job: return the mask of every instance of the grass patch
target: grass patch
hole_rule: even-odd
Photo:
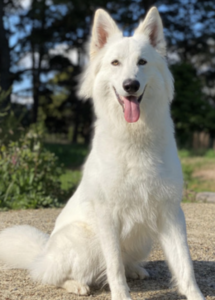
[[[61,184],[61,188],[65,191],[71,190],[71,195],[73,194],[76,189],[81,179],[82,175],[81,167],[84,163],[88,154],[89,150],[88,146],[81,144],[51,144],[46,143],[45,148],[54,153],[58,158],[59,159],[59,163],[63,164],[66,168],[66,170],[64,174],[60,177]]]
[[[46,144],[48,143],[44,144],[45,148],[54,153],[58,157],[59,161],[59,162],[64,164],[66,168],[70,168],[74,169],[75,168],[79,168],[84,162],[89,151],[88,146],[80,144]]]
[[[181,158],[194,157],[199,158],[197,157],[210,158],[215,158],[215,150],[211,149],[207,150],[196,150],[190,149],[192,150],[183,149],[181,149],[177,152],[179,153],[179,157]]]
[[[198,153],[198,156],[192,151],[187,151],[183,150],[179,152],[179,156],[181,160],[182,168],[184,177],[185,185],[185,197],[187,201],[194,201],[196,193],[200,192],[205,191],[215,192],[215,151],[211,150],[204,152]]]
[[[66,174],[61,175],[60,179],[61,183],[61,186],[63,190],[67,190],[71,188],[71,186],[75,188],[74,189],[77,187],[81,179],[82,174],[81,171],[77,170],[69,170],[67,169],[65,173]]]

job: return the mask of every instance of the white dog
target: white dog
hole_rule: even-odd
[[[162,22],[156,8],[152,8],[134,33],[133,37],[124,37],[109,14],[100,9],[96,11],[90,46],[90,62],[83,76],[80,91],[81,97],[93,99],[96,114],[95,133],[91,152],[85,164],[82,180],[76,192],[69,201],[57,219],[54,229],[50,237],[29,226],[18,226],[6,229],[0,235],[0,259],[9,266],[28,269],[34,279],[44,283],[63,287],[69,292],[84,295],[88,294],[90,286],[107,279],[111,290],[112,300],[127,300],[131,299],[125,277],[142,278],[149,276],[147,272],[142,266],[150,251],[153,240],[159,240],[163,248],[168,263],[179,290],[189,300],[205,300],[195,281],[192,264],[187,244],[185,220],[180,205],[182,196],[183,182],[181,168],[177,153],[173,125],[170,115],[170,103],[173,97],[173,80],[165,59],[165,43]]]

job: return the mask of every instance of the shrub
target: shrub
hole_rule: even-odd
[[[35,131],[30,131],[18,141],[11,141],[8,146],[1,146],[0,151],[0,207],[11,209],[29,208],[50,207],[59,206],[65,199],[67,193],[61,189],[60,177],[64,172],[63,167],[58,165],[57,158],[54,154],[44,149]]]
[[[14,114],[8,107],[2,110],[0,117],[0,127],[1,131],[0,140],[0,209],[15,209],[28,208],[51,207],[58,207],[70,195],[71,190],[63,191],[61,187],[60,177],[64,174],[64,169],[58,162],[58,158],[52,153],[43,147],[42,141],[44,130],[43,126],[39,125],[35,125],[26,130],[22,129]],[[20,127],[16,136],[18,126]],[[9,120],[14,120],[10,124]],[[2,98],[0,94],[0,103]]]
[[[19,117],[18,114],[15,114],[15,109],[12,109],[12,105],[7,103],[5,103],[5,98],[7,98],[10,91],[2,91],[0,87],[0,145],[7,145],[12,141],[18,140],[19,138],[23,133],[24,129],[21,124],[21,120],[24,115],[25,111],[23,107],[21,114],[19,111]],[[15,104],[14,107],[18,108]]]

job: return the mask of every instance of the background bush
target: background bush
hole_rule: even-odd
[[[13,209],[28,208],[51,207],[59,207],[71,194],[73,189],[62,190],[60,178],[65,172],[63,166],[59,164],[57,156],[44,148],[42,143],[44,132],[44,128],[41,124],[33,125],[27,130],[20,125],[20,122],[10,109],[10,107],[1,107],[7,94],[2,92],[0,95],[0,105],[1,109],[0,120],[0,180],[0,209]]]

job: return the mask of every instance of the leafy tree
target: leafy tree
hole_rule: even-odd
[[[171,64],[180,63],[175,66],[176,78],[176,85],[186,85],[187,78],[184,74],[196,76],[196,82],[189,85],[190,92],[186,86],[186,95],[181,96],[175,101],[173,115],[178,125],[183,123],[183,130],[190,134],[195,128],[208,130],[214,136],[213,117],[215,98],[213,91],[215,80],[214,64],[215,36],[214,24],[215,20],[215,5],[214,1],[196,0],[169,0],[157,1],[153,0],[141,1],[134,0],[130,1],[126,0],[113,1],[101,0],[86,1],[70,0],[52,0],[51,4],[45,0],[33,0],[28,12],[16,7],[15,13],[20,15],[16,28],[21,34],[16,46],[11,50],[12,65],[16,66],[25,58],[30,57],[31,61],[30,67],[21,69],[15,71],[15,79],[20,80],[25,76],[32,78],[32,88],[21,91],[22,95],[26,93],[32,93],[33,97],[32,121],[36,122],[42,115],[50,131],[61,131],[67,133],[73,133],[72,141],[78,141],[78,136],[83,135],[88,141],[91,125],[92,115],[89,104],[78,101],[75,95],[76,77],[80,72],[86,57],[84,45],[90,32],[93,14],[97,7],[102,7],[108,10],[120,25],[126,34],[131,34],[139,19],[143,18],[146,12],[153,4],[159,8],[165,27],[165,32],[168,42],[168,50],[176,60],[171,60]],[[187,97],[191,99],[194,84],[198,85],[199,98],[205,104],[194,110],[196,115],[188,125],[187,119],[180,107],[186,105],[178,103]],[[12,5],[20,1],[4,0],[4,5],[9,9],[7,13],[12,11]],[[71,49],[77,53],[77,61],[68,59]],[[188,100],[186,106],[191,105],[184,110],[189,110],[191,118],[193,102]],[[202,114],[207,114],[203,123],[200,118]],[[193,71],[189,70],[188,65],[193,65]],[[178,128],[177,133],[183,134]],[[177,95],[181,93],[176,89]],[[55,50],[60,48],[60,53]]]
[[[91,133],[92,116],[91,101],[84,102],[77,99],[76,94],[75,87],[77,86],[76,75],[80,73],[80,68],[77,66],[73,66],[68,63],[69,67],[61,72],[57,73],[54,78],[50,80],[48,85],[50,94],[48,103],[46,100],[46,97],[39,99],[41,104],[43,100],[43,105],[41,106],[41,110],[44,115],[46,125],[50,132],[63,132],[67,134],[70,141],[76,144],[80,136],[84,142],[88,144]]]
[[[172,115],[175,125],[176,130],[176,134],[178,138],[179,145],[183,146],[186,145],[190,147],[192,144],[192,135],[194,131],[209,131],[214,128],[215,128],[213,120],[215,120],[215,110],[211,109],[210,104],[206,101],[205,96],[202,92],[202,84],[201,79],[197,76],[195,68],[191,64],[185,63],[179,63],[181,64],[176,64],[171,67],[175,80],[175,98],[172,105]]]

